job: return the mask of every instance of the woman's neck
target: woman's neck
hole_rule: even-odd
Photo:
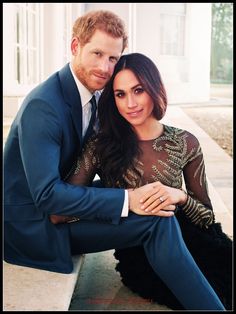
[[[163,133],[163,124],[156,120],[152,120],[148,125],[138,127],[138,126],[135,127],[135,131],[137,135],[139,140],[149,140],[157,138]]]

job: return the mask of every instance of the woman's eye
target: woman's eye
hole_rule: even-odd
[[[139,87],[135,89],[135,94],[139,94],[143,92],[145,90],[141,87]]]
[[[124,96],[124,93],[123,92],[119,92],[115,94],[115,98],[116,97],[120,98]]]

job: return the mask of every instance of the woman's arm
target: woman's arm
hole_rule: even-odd
[[[68,183],[74,185],[88,186],[91,185],[96,173],[97,164],[97,160],[94,153],[95,145],[94,141],[91,139],[85,146],[83,150],[82,151],[81,155],[79,155],[77,160],[76,165],[73,165],[69,174],[63,179]],[[78,218],[73,216],[57,215],[50,215],[50,219],[53,224],[65,223],[74,222],[80,219]]]
[[[188,135],[184,137],[184,146],[182,158],[182,164],[183,174],[185,182],[186,192],[183,190],[178,188],[174,188],[161,183],[160,181],[156,183],[155,197],[149,193],[142,199],[143,207],[142,205],[143,210],[154,213],[155,213],[169,205],[176,205],[185,212],[186,216],[191,220],[191,222],[202,227],[206,227],[214,222],[214,215],[211,202],[208,193],[208,192],[204,161],[202,151],[199,142],[195,136],[186,131]],[[147,209],[148,205],[150,209]]]
[[[65,179],[66,182],[75,185],[83,185],[90,186],[97,172],[98,164],[98,159],[95,154],[95,150],[96,140],[95,138],[91,138],[85,146],[77,160],[76,165],[73,166],[70,172]]]
[[[208,188],[205,169],[204,159],[202,151],[199,142],[196,146],[196,151],[195,155],[191,158],[185,166],[183,172],[187,194],[187,198],[186,203],[180,206],[187,216],[193,223],[202,227],[204,226],[206,227],[213,223],[215,219],[211,202],[208,192]]]

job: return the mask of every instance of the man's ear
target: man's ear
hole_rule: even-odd
[[[79,44],[79,40],[78,37],[73,37],[71,43],[71,49],[72,55],[76,55],[80,46]]]

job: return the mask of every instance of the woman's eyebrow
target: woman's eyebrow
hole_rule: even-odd
[[[138,87],[139,86],[143,86],[140,84],[136,84],[135,86],[131,87],[132,90]],[[121,89],[115,89],[114,92],[119,91],[124,91]]]

